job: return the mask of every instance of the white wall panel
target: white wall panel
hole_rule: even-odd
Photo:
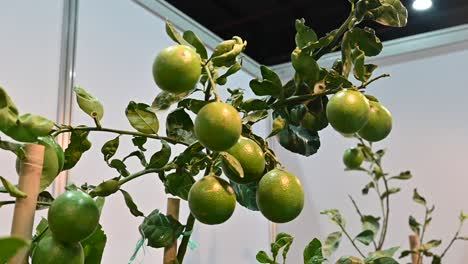
[[[0,56],[1,60],[0,67],[0,86],[4,88],[16,104],[21,113],[36,113],[55,120],[57,115],[57,110],[59,75],[59,67],[61,32],[62,10],[62,1],[32,1],[20,0],[18,1],[0,1]],[[0,161],[2,165],[0,174],[16,184],[18,178],[15,169],[15,161],[16,157],[12,154],[4,151],[0,151]],[[0,236],[9,235],[14,206],[6,206],[0,209]],[[6,200],[12,199],[5,194],[0,194],[0,200]],[[40,211],[37,215],[36,220],[46,212]],[[6,136],[1,137],[6,140]]]

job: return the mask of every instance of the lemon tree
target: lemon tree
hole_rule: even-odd
[[[160,91],[152,102],[129,102],[124,112],[131,130],[107,127],[104,104],[90,92],[82,87],[75,87],[76,101],[81,110],[92,119],[94,126],[58,124],[48,118],[21,111],[3,88],[0,89],[0,130],[5,136],[0,139],[0,148],[17,155],[20,166],[25,159],[24,144],[38,143],[46,146],[45,160],[37,209],[48,209],[48,218],[40,222],[31,244],[33,263],[46,262],[45,256],[48,251],[59,259],[67,258],[70,263],[100,263],[107,238],[99,223],[99,216],[106,196],[121,195],[130,214],[142,220],[137,232],[141,233],[147,245],[154,248],[167,247],[182,237],[176,262],[182,264],[195,221],[211,225],[228,222],[238,204],[274,222],[285,223],[298,218],[304,206],[304,190],[298,178],[289,172],[286,164],[282,164],[265,139],[273,137],[285,149],[303,156],[315,155],[321,146],[319,132],[329,127],[349,136],[357,134],[370,141],[377,141],[386,137],[391,129],[391,116],[367,90],[376,81],[389,75],[373,76],[376,65],[366,63],[366,58],[378,55],[382,49],[382,43],[371,28],[360,28],[361,22],[370,20],[386,26],[401,27],[406,24],[407,12],[400,1],[349,1],[350,14],[340,27],[320,37],[301,18],[295,21],[295,47],[291,55],[294,78],[285,81],[267,66],[260,66],[258,78],[251,80],[248,86],[236,89],[227,86],[229,79],[242,69],[242,52],[247,48],[247,41],[238,36],[222,41],[209,52],[200,38],[190,30],[179,32],[170,22],[166,22],[166,32],[175,44],[156,53],[152,69],[152,76]],[[100,148],[103,161],[113,173],[108,178],[69,186],[67,192],[55,199],[46,189],[59,172],[74,169],[93,144],[89,135],[96,132],[112,134]],[[141,211],[131,193],[126,191],[126,184],[140,177],[157,174],[166,193],[186,201],[191,213],[184,224],[156,209],[151,212]],[[287,236],[278,236],[271,259],[267,256],[261,256],[263,263],[275,263],[280,248],[287,252],[292,240]],[[341,46],[341,58],[329,68],[321,67],[317,62],[320,58]],[[3,187],[0,191],[15,198],[28,196],[14,184],[1,177]],[[273,119],[271,130],[268,134],[260,135],[254,132],[258,123],[269,118]],[[363,158],[355,153],[345,159],[348,167],[356,168]],[[64,150],[55,142],[55,138],[66,133],[70,140]],[[128,153],[119,152],[121,144],[133,144],[133,150]],[[129,159],[137,159],[142,167],[128,166]],[[245,97],[245,89],[250,89],[255,96]],[[364,160],[369,161],[365,148],[361,148]],[[0,205],[14,204],[13,200],[4,200]],[[359,242],[368,238],[367,233],[360,236]],[[379,175],[384,173],[376,167],[372,169]],[[149,141],[156,141],[158,147],[154,147]],[[319,244],[314,241],[311,250]],[[167,115],[161,115],[160,111],[167,111]]]

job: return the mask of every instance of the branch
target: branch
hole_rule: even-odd
[[[338,29],[332,41],[328,46],[320,48],[318,51],[313,54],[313,57],[317,60],[324,55],[330,52],[333,48],[338,42],[339,40],[349,27],[351,22],[354,17],[354,12],[352,12],[342,25]]]
[[[364,217],[359,208],[356,202],[351,195],[348,195],[359,216],[360,216],[361,222]],[[377,251],[377,246],[374,236],[372,240],[375,250],[376,249]]]
[[[390,74],[383,74],[381,75],[376,77],[364,83],[360,86],[358,87],[359,91],[360,89],[364,89],[369,85],[374,82],[382,78],[385,78],[390,77]]]
[[[365,258],[365,256],[361,251],[354,241],[350,236],[343,226],[341,225],[339,225],[342,231],[346,236],[349,240],[353,246],[362,257]]]
[[[144,175],[151,173],[156,173],[162,171],[163,171],[162,167],[161,169],[145,169],[143,170],[130,175],[120,180],[119,181],[119,185],[122,185],[132,180]]]
[[[105,132],[114,133],[122,135],[127,135],[138,136],[155,139],[168,141],[167,142],[175,145],[176,144],[181,144],[187,146],[188,146],[188,144],[180,141],[175,140],[172,138],[156,135],[152,134],[148,134],[132,131],[128,131],[108,128],[96,127],[72,127],[70,128],[60,129],[56,131],[51,135],[55,137],[58,135],[64,133],[76,131],[94,131]]]
[[[219,95],[217,91],[216,84],[211,74],[209,67],[208,67],[205,63],[204,68],[207,74],[207,76],[210,82],[211,88],[212,89],[215,96],[216,101],[220,102],[220,98]],[[207,101],[209,101],[208,100],[204,100]],[[206,99],[206,97],[204,98]],[[208,94],[209,96],[209,93]]]
[[[462,220],[459,225],[458,229],[455,234],[454,236],[450,242],[447,247],[443,252],[440,257],[442,259],[458,238],[460,232],[463,225],[463,224]]]

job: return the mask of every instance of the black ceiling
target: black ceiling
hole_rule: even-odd
[[[273,65],[290,61],[290,52],[295,48],[294,39],[295,30],[294,23],[296,18],[306,18],[306,24],[310,26],[321,36],[327,32],[336,28],[346,19],[350,6],[348,0],[195,0],[166,0],[192,18],[224,39],[229,39],[233,36],[237,35],[248,41],[246,53],[261,64]],[[409,10],[409,20],[406,28],[389,28],[372,25],[376,30],[379,37],[383,40],[387,40],[462,24],[468,23],[468,0],[433,0],[433,7],[425,11],[416,11],[411,8],[412,0],[401,0]]]

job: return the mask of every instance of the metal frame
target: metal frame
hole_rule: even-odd
[[[73,104],[73,91],[75,72],[76,44],[77,32],[78,10],[78,0],[63,0],[63,7],[62,29],[61,40],[60,68],[59,75],[59,91],[58,96],[57,121],[60,124],[70,124]],[[64,171],[56,179],[52,187],[52,191],[55,196],[63,192],[68,181],[69,171]],[[58,143],[64,148],[68,147],[69,139],[69,133],[62,133],[58,138]]]

